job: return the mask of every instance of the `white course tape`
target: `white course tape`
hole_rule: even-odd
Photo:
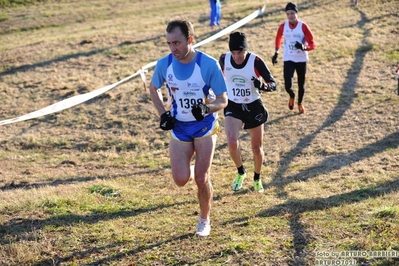
[[[118,82],[87,93],[71,97],[53,104],[41,109],[21,116],[10,119],[0,121],[0,125],[3,125],[23,121],[35,118],[57,112],[74,106],[80,104],[93,98],[105,92],[114,88],[136,76],[140,75],[140,72],[136,72],[135,74],[128,77]]]
[[[148,69],[152,68],[156,65],[157,61],[154,61],[140,68],[137,72],[132,75],[125,78],[115,83],[87,93],[79,95],[74,96],[58,102],[46,107],[30,113],[17,117],[0,121],[0,126],[13,123],[27,120],[35,118],[57,112],[67,109],[87,101],[100,95],[138,76],[142,78],[143,82],[145,82],[145,77],[144,72]],[[263,7],[255,11],[251,14],[237,22],[227,27],[216,34],[211,36],[204,40],[200,42],[193,45],[194,48],[196,48],[219,38],[230,32],[235,30],[244,25],[250,21],[263,14],[266,7],[266,3]]]
[[[193,45],[194,49],[202,45],[217,39],[235,30],[244,25],[250,21],[263,14],[264,11],[266,7],[266,3],[263,7],[255,11],[251,14],[237,22],[227,27],[216,34],[200,42]]]

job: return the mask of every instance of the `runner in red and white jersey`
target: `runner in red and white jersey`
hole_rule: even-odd
[[[297,99],[299,114],[306,112],[302,102],[305,92],[305,84],[308,55],[308,51],[315,49],[315,45],[313,35],[310,29],[306,23],[298,19],[298,6],[294,3],[291,2],[287,4],[285,9],[288,20],[280,25],[277,32],[275,42],[275,53],[272,59],[273,66],[276,64],[283,37],[284,39],[283,55],[284,63],[283,71],[284,77],[285,89],[290,97],[288,105],[289,109],[292,110],[295,102],[295,93],[292,88],[292,84],[293,76],[296,70],[298,81],[298,99]]]

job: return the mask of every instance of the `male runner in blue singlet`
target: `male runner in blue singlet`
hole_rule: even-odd
[[[190,22],[183,20],[173,20],[168,23],[166,30],[166,39],[171,53],[158,61],[149,87],[151,98],[158,113],[161,117],[160,127],[164,130],[170,130],[170,140],[169,147],[172,175],[175,183],[179,186],[183,186],[189,181],[190,177],[194,177],[198,190],[198,196],[200,208],[200,216],[195,236],[208,236],[210,232],[210,212],[213,194],[210,178],[210,171],[216,143],[216,137],[219,130],[219,125],[217,119],[217,112],[227,106],[227,92],[223,74],[217,60],[193,48],[194,38],[194,29]],[[168,101],[165,105],[159,93],[159,89],[166,83]],[[196,157],[193,174],[190,173],[190,163],[194,153]]]

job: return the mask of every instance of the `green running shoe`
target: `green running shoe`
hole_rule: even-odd
[[[246,173],[242,174],[244,175],[237,174],[236,177],[236,178],[232,186],[232,189],[235,191],[237,191],[241,189],[243,184],[243,182],[246,177]]]
[[[262,185],[262,181],[260,178],[259,180],[255,180],[254,183],[254,190],[260,193],[264,192],[263,183]]]

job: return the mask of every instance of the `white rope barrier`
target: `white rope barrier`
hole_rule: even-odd
[[[20,116],[13,118],[0,121],[0,126],[3,125],[14,123],[36,118],[42,116],[61,111],[72,107],[87,101],[100,95],[138,76],[140,76],[145,85],[145,77],[144,72],[156,65],[157,61],[153,61],[142,67],[138,71],[131,75],[115,83],[87,93],[74,96],[61,101],[55,103],[46,107],[30,113]],[[219,38],[235,30],[244,25],[250,21],[263,14],[266,7],[266,3],[263,7],[255,11],[246,17],[233,24],[229,26],[217,33],[200,42],[193,45],[194,48],[196,48]]]

